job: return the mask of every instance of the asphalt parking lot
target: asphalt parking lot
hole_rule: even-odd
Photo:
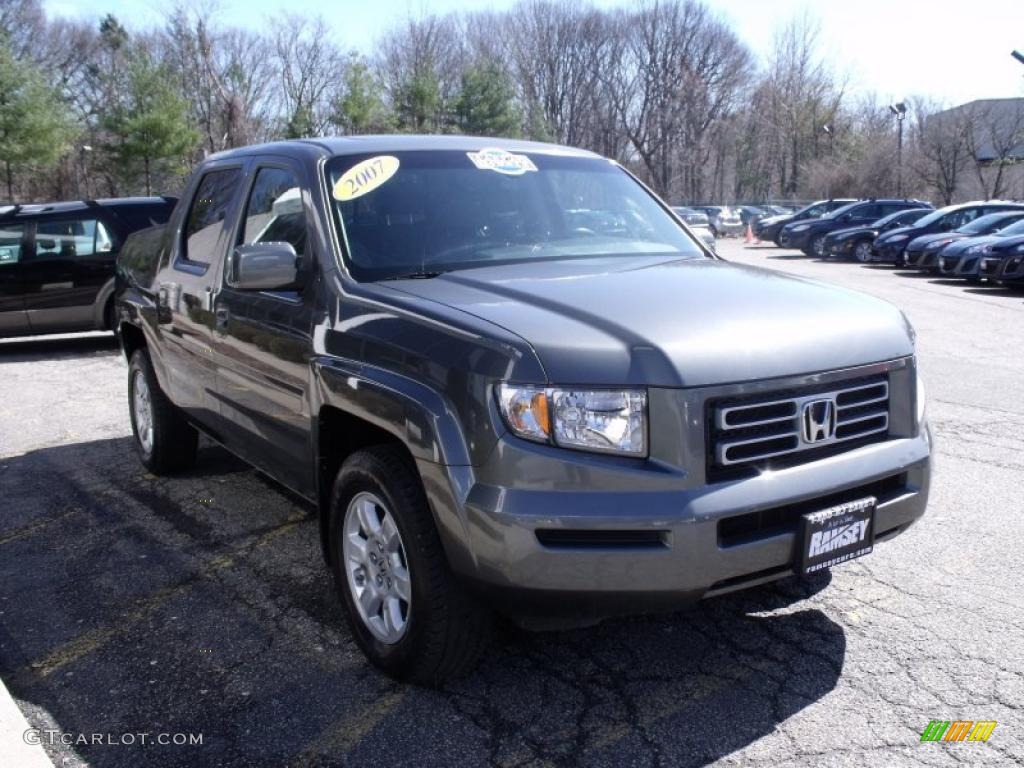
[[[724,257],[865,290],[901,306],[915,325],[937,451],[932,499],[927,516],[905,535],[813,582],[791,582],[706,602],[685,614],[611,621],[582,631],[533,634],[503,626],[476,674],[439,692],[398,685],[369,668],[349,635],[319,551],[316,518],[290,495],[212,444],[204,444],[196,471],[175,479],[149,476],[131,450],[124,365],[111,336],[98,335],[0,342],[0,675],[33,727],[73,734],[202,734],[202,745],[108,744],[47,747],[56,765],[126,766],[561,766],[814,765],[818,766],[1024,764],[1024,509],[1024,295],[846,263],[820,263],[786,250],[720,243]],[[988,743],[920,743],[921,731],[932,720],[997,720]]]

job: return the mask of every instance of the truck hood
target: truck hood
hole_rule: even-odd
[[[671,259],[663,257],[608,257],[537,262],[462,270],[430,278],[386,282],[390,287],[480,317],[517,334],[532,346],[552,383],[590,385],[701,386],[820,372],[894,359],[914,352],[908,323],[896,307],[866,295],[772,271],[707,259]]]

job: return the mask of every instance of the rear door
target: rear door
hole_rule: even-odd
[[[230,263],[225,266],[215,299],[213,347],[225,443],[234,451],[300,493],[311,495],[314,488],[309,401],[313,288],[309,284],[313,263],[307,233],[310,225],[308,195],[303,193],[301,167],[286,160],[265,158],[252,170],[241,220],[232,240],[232,246],[274,241],[291,243],[300,259],[300,282],[293,289],[276,291],[244,290],[232,286]]]
[[[28,246],[28,226],[25,222],[5,221],[0,220],[0,337],[10,335],[21,335],[29,332],[28,320],[24,308],[24,291],[21,271]]]
[[[216,376],[211,347],[214,321],[212,298],[229,241],[229,226],[237,216],[244,165],[236,161],[208,164],[187,191],[188,208],[171,223],[171,254],[156,280],[159,308],[158,313],[165,383],[173,402],[210,430],[217,433],[219,410],[216,392]]]
[[[33,229],[30,248],[22,267],[25,308],[32,331],[40,333],[87,330],[95,327],[97,315],[94,306],[99,290],[113,277],[115,260],[113,235],[109,226],[93,211],[44,217],[37,220]]]

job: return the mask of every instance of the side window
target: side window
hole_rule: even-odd
[[[110,252],[113,247],[111,235],[105,226],[95,219],[65,219],[61,220],[46,220],[37,222],[35,241],[35,257],[40,259],[85,257]]]
[[[251,244],[263,242],[288,242],[293,246],[298,256],[303,256],[306,249],[307,230],[299,183],[291,171],[278,168],[262,168],[258,172],[246,205],[243,227],[237,244]]]
[[[208,172],[200,181],[190,207],[184,228],[179,259],[188,263],[203,267],[210,266],[216,255],[215,251],[222,229],[222,222],[228,216],[235,192],[241,177],[241,169],[232,168]]]
[[[854,213],[854,220],[873,221],[879,218],[882,214],[881,206],[874,204],[860,206]]]
[[[25,225],[13,223],[0,223],[0,267],[5,265],[18,263],[22,257],[23,240],[25,232]]]

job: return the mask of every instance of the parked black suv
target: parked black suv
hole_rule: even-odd
[[[809,219],[816,219],[850,203],[858,202],[854,199],[829,199],[815,202],[791,214],[766,217],[755,221],[752,228],[754,236],[761,240],[769,240],[781,247],[787,247],[787,243],[783,242],[781,238],[782,229],[788,224]]]
[[[903,210],[889,215],[869,224],[833,231],[825,239],[823,248],[825,258],[853,258],[863,263],[870,262],[872,243],[881,233],[894,229],[911,225],[930,213],[933,209],[930,205],[926,208],[916,208]]]
[[[826,236],[834,231],[852,226],[870,224],[889,214],[913,208],[932,207],[927,203],[918,200],[896,199],[871,199],[849,204],[839,208],[817,219],[789,223],[783,229],[779,240],[785,240],[787,247],[802,250],[806,255],[821,257],[825,255],[824,247]]]
[[[937,210],[919,220],[912,226],[898,228],[879,235],[872,245],[871,261],[893,263],[900,267],[905,265],[905,249],[912,240],[927,234],[952,231],[984,215],[1006,210],[1024,209],[1024,204],[1007,201],[977,201],[948,206]]]
[[[166,222],[177,199],[150,197],[7,206],[0,208],[0,337],[109,329],[113,328],[112,316],[115,266],[117,256],[127,236],[132,232]]]

